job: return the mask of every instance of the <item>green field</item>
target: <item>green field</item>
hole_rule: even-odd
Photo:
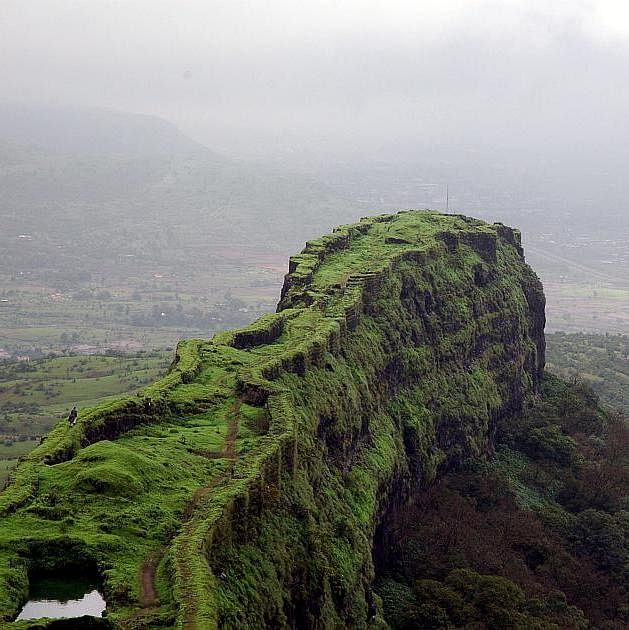
[[[219,330],[248,323],[257,316],[272,308],[280,283],[282,269],[264,267],[263,254],[259,254],[244,268],[226,265],[215,277],[216,269],[196,271],[192,268],[175,283],[163,279],[141,280],[137,277],[109,277],[107,288],[91,283],[70,283],[61,290],[47,284],[0,270],[0,327],[2,334],[0,345],[0,359],[24,356],[39,358],[50,354],[106,354],[110,351],[136,352],[142,349],[172,346],[181,338],[208,337]],[[145,270],[141,275],[152,277],[152,270]]]
[[[564,296],[586,298],[601,298],[613,300],[626,301],[629,299],[629,289],[623,288],[618,288],[603,286],[583,284],[566,284],[561,287],[559,293]]]

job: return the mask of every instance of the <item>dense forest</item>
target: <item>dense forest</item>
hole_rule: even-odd
[[[473,459],[460,471],[446,475],[419,496],[382,535],[376,555],[379,575],[377,591],[382,598],[387,622],[395,629],[438,628],[581,628],[622,629],[629,624],[627,601],[629,578],[629,523],[626,492],[629,481],[629,429],[622,414],[602,411],[593,392],[585,383],[567,383],[547,374],[541,399],[530,407],[522,421],[497,427],[496,452],[488,461]]]

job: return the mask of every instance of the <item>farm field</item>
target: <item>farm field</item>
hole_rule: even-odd
[[[277,299],[285,266],[279,267],[266,253],[244,252],[247,257],[240,265],[228,261],[221,265],[208,260],[206,268],[181,266],[176,277],[170,272],[159,268],[138,268],[135,273],[112,269],[109,276],[85,282],[51,282],[29,275],[0,273],[0,359],[21,357],[40,358],[51,354],[103,354],[110,350],[132,352],[148,348],[174,346],[179,339],[195,337],[207,338],[219,330],[245,325],[264,312],[272,310]]]
[[[583,331],[588,331],[594,333],[629,333],[629,288],[605,286],[595,284],[561,283],[550,280],[544,280],[544,286],[547,302],[547,332],[553,332],[562,331],[575,333]]]

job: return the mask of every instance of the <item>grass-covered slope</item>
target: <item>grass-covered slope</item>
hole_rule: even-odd
[[[182,342],[169,375],[139,394],[84,413],[74,429],[62,423],[19,465],[8,488],[0,497],[0,615],[9,620],[27,593],[29,573],[78,563],[95,565],[104,580],[110,621],[128,627],[360,627],[380,618],[379,601],[373,594],[372,538],[389,501],[467,457],[488,452],[497,422],[520,413],[526,396],[539,388],[544,360],[544,299],[539,281],[524,262],[517,231],[463,217],[426,212],[412,212],[366,219],[308,244],[302,253],[292,258],[278,310],[245,329],[217,335],[213,340]]]

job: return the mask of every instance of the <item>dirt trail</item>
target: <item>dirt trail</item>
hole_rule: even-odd
[[[165,551],[165,547],[160,547],[147,558],[140,569],[140,605],[141,609],[135,612],[131,617],[120,621],[121,627],[128,627],[134,625],[135,622],[143,618],[149,618],[152,612],[160,606],[155,587],[155,579],[156,569]]]
[[[183,518],[184,522],[182,539],[181,556],[186,557],[190,550],[190,540],[194,530],[194,510],[211,492],[218,485],[232,476],[237,459],[236,442],[239,426],[241,401],[237,399],[228,412],[228,431],[220,453],[199,451],[197,454],[212,458],[225,458],[230,461],[228,471],[215,477],[209,484],[198,489],[186,507]],[[161,548],[158,552],[153,553],[142,565],[140,580],[140,603],[143,608],[151,608],[156,606],[158,602],[155,586],[155,578],[156,568],[165,549]],[[191,629],[195,627],[194,620],[196,614],[194,597],[188,597],[186,601],[189,605],[186,615],[184,627]],[[188,565],[183,563],[180,567],[183,582],[182,589],[184,593],[192,593],[190,582],[192,577]]]
[[[241,401],[237,398],[229,413],[229,419],[228,432],[223,447],[223,455],[231,461],[230,471],[232,470],[235,463],[236,457],[235,443],[239,428],[239,424]]]
[[[156,606],[158,602],[155,587],[155,580],[156,568],[163,553],[163,549],[161,548],[147,558],[141,568],[141,584],[140,603],[143,608],[152,608]]]
[[[207,450],[192,448],[187,448],[190,453],[210,459],[217,459],[228,458],[232,463],[229,469],[233,468],[233,463],[236,458],[235,443],[239,427],[240,408],[242,403],[238,399],[225,416],[228,420],[228,431],[226,437],[220,450]]]
[[[197,490],[186,510],[186,522],[183,530],[181,554],[184,558],[189,554],[192,534],[194,530],[194,510],[216,486],[227,478],[232,476],[237,457],[235,443],[238,432],[241,402],[238,398],[228,413],[228,431],[221,452],[223,457],[228,458],[230,462],[228,473],[217,477],[208,485]],[[194,596],[187,598],[188,606],[185,617],[184,627],[192,630],[196,627],[194,621],[196,614]],[[191,593],[191,574],[187,564],[180,565],[184,593]]]

